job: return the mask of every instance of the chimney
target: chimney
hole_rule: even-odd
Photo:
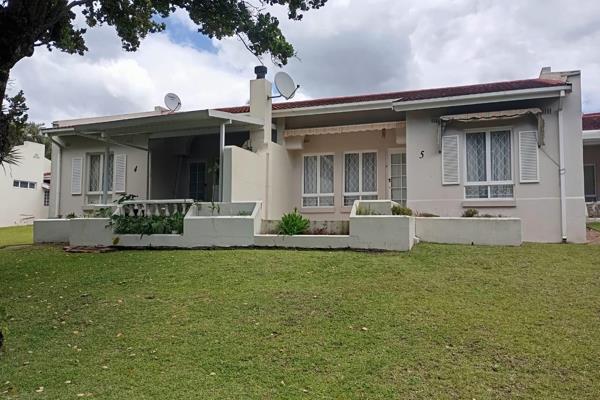
[[[264,122],[264,127],[251,131],[251,141],[253,149],[258,149],[267,143],[271,141],[272,111],[272,83],[265,78],[267,73],[267,67],[261,65],[255,67],[254,71],[256,75],[256,79],[250,81],[250,115]]]

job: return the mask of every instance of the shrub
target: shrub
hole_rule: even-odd
[[[416,216],[421,217],[439,217],[439,215],[431,213],[425,212],[418,212],[416,215]]]
[[[297,209],[294,209],[294,211],[290,213],[283,215],[277,229],[279,234],[290,235],[297,235],[304,234],[308,229],[310,225],[310,221],[299,213]]]
[[[477,209],[470,208],[468,209],[467,209],[463,212],[462,217],[464,217],[469,218],[478,216],[479,212]]]
[[[113,211],[111,207],[105,207],[94,210],[92,214],[92,217],[97,218],[111,218]]]
[[[399,205],[394,205],[391,210],[392,211],[392,215],[400,215],[411,216],[413,215],[413,211],[410,208]]]
[[[72,219],[77,218],[77,215],[73,212],[70,213],[65,216],[66,219]]]
[[[356,215],[378,215],[378,213],[372,209],[371,208],[370,206],[365,206],[361,204],[359,204],[356,210]]]
[[[170,234],[174,232],[178,234],[183,234],[183,214],[178,212],[168,216],[161,215],[145,216],[113,215],[111,218],[111,225],[114,226],[114,232],[117,234],[139,234],[142,236],[156,234]]]

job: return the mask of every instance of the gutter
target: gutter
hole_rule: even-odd
[[[561,236],[563,244],[567,242],[567,231],[566,226],[567,226],[566,203],[566,189],[565,152],[564,135],[563,106],[565,91],[561,90],[559,99],[558,120],[559,150],[559,173],[560,195],[561,228]]]

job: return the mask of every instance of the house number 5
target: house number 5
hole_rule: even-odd
[[[423,159],[424,157],[424,153],[423,149],[420,153],[419,159]]]

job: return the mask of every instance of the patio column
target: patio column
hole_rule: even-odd
[[[220,152],[219,161],[219,194],[218,198],[221,203],[223,200],[223,181],[224,183],[223,174],[223,162],[224,154],[225,140],[226,124],[221,122],[220,128],[219,147]]]
[[[109,177],[108,176],[109,172],[108,165],[110,157],[110,145],[107,143],[105,147],[105,150],[103,166],[103,179],[102,186],[103,190],[102,195],[102,202],[105,206],[106,205],[108,201],[108,181]]]

